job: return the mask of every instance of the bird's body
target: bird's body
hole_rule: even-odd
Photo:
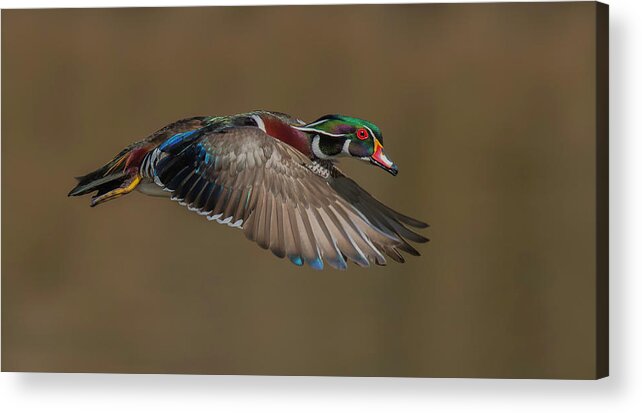
[[[296,265],[308,264],[315,269],[322,269],[324,260],[337,269],[346,269],[348,259],[362,266],[372,263],[385,265],[387,256],[398,262],[405,262],[400,250],[415,255],[420,255],[407,241],[424,242],[428,240],[407,227],[424,228],[426,224],[397,212],[385,206],[336,168],[334,161],[341,156],[350,156],[369,161],[395,175],[398,169],[383,153],[383,138],[378,128],[369,122],[339,115],[328,115],[308,124],[280,112],[257,111],[237,115],[221,117],[196,117],[180,120],[127,147],[105,166],[79,179],[79,183],[68,195],[75,196],[98,191],[92,199],[92,207],[136,190],[149,195],[166,195],[211,220],[243,229],[247,238],[270,250],[278,257],[287,257]]]

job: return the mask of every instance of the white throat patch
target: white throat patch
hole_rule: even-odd
[[[342,153],[348,156],[352,156],[351,155],[349,151],[349,146],[351,141],[348,139],[346,139],[342,148]]]

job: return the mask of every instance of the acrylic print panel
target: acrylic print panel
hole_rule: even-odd
[[[2,350],[3,371],[466,377],[588,379],[608,375],[607,342],[607,6],[592,2],[554,3],[33,10],[2,11]],[[273,204],[300,214],[310,197],[323,208],[335,201],[349,216],[330,231],[349,267],[344,272],[332,269],[326,248],[318,241],[324,270],[296,266],[249,241],[267,233],[248,233],[253,211],[262,210],[249,194],[242,230],[209,220],[170,200],[146,195],[138,189],[160,189],[151,177],[175,192],[188,184],[175,176],[183,170],[206,177],[198,191],[237,187],[229,172],[230,154],[245,172],[250,152],[280,154],[272,179],[287,179],[289,194],[276,197]],[[355,224],[354,243],[371,242],[387,260],[387,265],[358,266],[343,234]],[[364,198],[345,178],[322,176],[339,154],[339,168],[383,204],[431,225],[422,229]],[[85,182],[93,186],[67,196],[79,176],[99,168],[132,143],[177,120],[203,115],[131,148]],[[422,255],[402,253],[405,264],[390,259],[391,247],[403,250],[402,237]],[[245,113],[259,109],[287,113],[288,117],[261,112],[220,119],[210,117]],[[115,198],[90,208],[96,190]],[[421,243],[397,226],[400,222],[431,242]],[[313,263],[300,238],[301,263]],[[299,220],[299,237],[310,233]]]

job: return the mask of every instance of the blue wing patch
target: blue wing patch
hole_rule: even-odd
[[[195,139],[198,137],[197,133],[201,130],[197,129],[195,130],[179,133],[175,135],[168,139],[160,145],[159,144],[159,149],[163,152],[169,153],[176,152],[176,149],[183,148],[185,144],[191,143]]]

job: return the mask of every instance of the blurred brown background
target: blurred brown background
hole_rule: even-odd
[[[135,372],[314,375],[363,375],[587,378],[595,376],[595,4],[591,3],[514,4],[47,10],[2,11],[2,363],[3,371]],[[418,246],[423,255],[402,265],[362,269],[352,265],[347,272],[300,269],[245,240],[242,232],[214,224],[170,201],[134,194],[91,210],[88,198],[67,199],[74,177],[100,166],[126,145],[181,117],[231,114],[260,108],[282,111],[309,121],[328,113],[343,113],[372,120],[384,131],[387,154],[401,167],[397,178],[357,161],[344,161],[341,166],[383,202],[430,223],[430,244]]]

